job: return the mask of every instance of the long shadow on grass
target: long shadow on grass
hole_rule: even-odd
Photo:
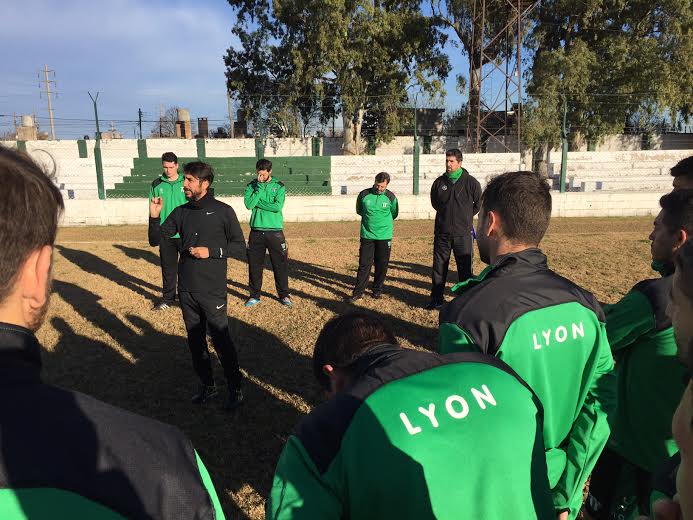
[[[115,283],[133,291],[149,299],[156,297],[160,292],[160,287],[147,282],[131,275],[123,271],[111,263],[89,252],[69,248],[62,245],[56,246],[62,256],[86,272],[101,276]]]
[[[232,416],[219,410],[217,403],[202,407],[194,406],[189,400],[196,383],[185,338],[158,330],[142,317],[129,314],[122,320],[102,305],[100,297],[74,284],[56,280],[54,290],[85,319],[112,337],[118,347],[80,333],[60,318],[53,318],[52,323],[60,336],[57,347],[46,363],[46,373],[53,382],[79,390],[116,405],[178,426],[192,439],[213,477],[226,511],[236,517],[242,514],[228,492],[240,492],[248,484],[264,498],[269,488],[276,461],[286,439],[302,415],[293,403],[296,394],[311,404],[314,394],[310,362],[270,333],[242,322],[231,320],[232,336],[238,347],[241,366],[251,376],[275,389],[268,389],[251,379],[246,379],[244,390],[247,402]],[[218,362],[214,362],[216,380],[223,387],[223,374]],[[177,311],[166,315],[170,320],[183,320]]]
[[[160,257],[156,254],[150,250],[129,247],[124,245],[116,243],[112,245],[117,249],[121,250],[128,258],[135,260],[141,259],[146,261],[158,267],[160,266]]]

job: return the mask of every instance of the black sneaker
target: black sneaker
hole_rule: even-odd
[[[444,302],[431,301],[426,305],[425,309],[428,310],[440,310],[443,306]]]
[[[159,311],[161,311],[166,310],[170,308],[175,304],[172,302],[161,301],[153,305],[152,310]]]
[[[229,388],[229,394],[222,407],[224,411],[232,411],[239,407],[242,403],[244,398],[241,389]]]
[[[372,298],[375,299],[380,299],[382,295],[380,292],[373,292],[372,294]]]
[[[215,397],[218,393],[216,386],[212,385],[212,386],[201,384],[198,389],[198,391],[192,398],[192,402],[195,404],[202,404]]]
[[[353,303],[361,299],[362,297],[361,293],[356,295],[353,295],[345,298],[344,301],[348,303]]]

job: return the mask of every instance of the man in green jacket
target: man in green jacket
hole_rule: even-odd
[[[475,353],[440,355],[400,348],[389,326],[370,314],[357,312],[330,319],[319,335],[313,355],[314,374],[330,400],[314,408],[289,438],[279,459],[266,508],[266,518],[274,520],[387,520],[530,519],[555,520],[543,453],[541,405],[529,386],[508,366],[496,358]]]
[[[608,446],[600,458],[590,480],[590,495],[585,508],[594,519],[608,519],[615,508],[623,508],[626,503],[643,515],[649,512],[649,499],[653,472],[677,451],[671,430],[671,420],[685,387],[684,380],[686,369],[677,358],[677,349],[671,320],[666,311],[672,288],[675,255],[693,233],[693,190],[677,190],[660,198],[661,210],[656,218],[650,237],[653,269],[661,274],[660,278],[644,280],[635,285],[625,297],[615,304],[604,306],[608,339],[616,361],[617,387],[617,405]]]
[[[390,256],[393,233],[393,221],[398,217],[398,201],[394,194],[386,188],[390,181],[390,175],[384,171],[376,175],[373,187],[359,192],[356,203],[356,213],[362,217],[360,231],[359,264],[356,283],[352,295],[346,301],[353,302],[361,298],[366,288],[371,268],[375,259],[375,268],[372,294],[373,298],[380,298],[387,271]]]
[[[160,217],[160,223],[163,223],[173,210],[187,202],[183,188],[183,176],[178,174],[178,158],[173,152],[167,152],[162,155],[162,163],[163,173],[152,182],[149,193],[149,201],[159,198],[163,199],[163,207]],[[180,236],[177,232],[173,237],[162,238],[159,247],[162,276],[163,298],[153,306],[153,310],[164,310],[173,305],[176,299],[176,287],[178,263],[181,244]]]
[[[440,315],[439,352],[478,351],[500,357],[523,377],[540,398],[545,411],[544,434],[548,472],[556,515],[560,518],[576,518],[581,506],[583,487],[609,436],[607,416],[614,402],[613,361],[606,334],[603,311],[593,295],[549,269],[546,257],[538,247],[548,227],[551,213],[551,197],[547,183],[533,172],[509,172],[494,178],[483,192],[476,234],[481,260],[490,265],[479,275],[453,287],[456,298],[445,306]]]
[[[250,225],[251,229],[248,242],[248,255],[250,295],[245,304],[246,308],[260,303],[265,257],[266,251],[269,251],[279,301],[289,308],[293,304],[289,294],[288,277],[288,248],[283,231],[283,217],[282,212],[286,195],[285,184],[272,177],[272,162],[266,159],[260,159],[256,164],[257,178],[248,184],[244,196],[245,207],[251,211]]]
[[[179,519],[222,520],[224,515],[209,475],[189,440],[176,428],[113,406],[81,393],[56,387],[42,380],[41,346],[35,335],[43,321],[49,306],[53,250],[60,214],[64,207],[62,197],[52,180],[27,155],[0,146],[0,176],[6,184],[0,195],[0,244],[0,347],[0,516],[1,520],[70,519],[108,520],[141,519],[175,520]],[[117,373],[108,384],[117,384]]]

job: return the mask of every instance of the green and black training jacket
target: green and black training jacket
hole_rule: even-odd
[[[542,435],[541,404],[529,387],[503,361],[476,353],[455,354],[447,356],[404,349],[390,345],[380,345],[367,350],[352,364],[353,383],[337,396],[318,406],[302,421],[287,442],[278,462],[271,491],[266,506],[266,518],[283,520],[458,519],[506,520],[510,518],[555,520],[547,478]]]
[[[478,351],[497,356],[507,362],[530,385],[540,398],[545,412],[544,437],[549,478],[556,511],[570,510],[570,518],[576,518],[581,505],[583,486],[609,437],[607,414],[611,412],[615,399],[615,382],[613,374],[613,361],[606,334],[603,311],[593,295],[547,268],[547,258],[538,248],[501,256],[479,275],[455,286],[452,291],[458,296],[443,308],[440,315],[439,352]]]
[[[671,322],[665,311],[671,290],[673,266],[669,265],[662,268],[662,278],[639,281],[617,304],[605,306],[606,328],[610,345],[616,359],[617,389],[617,404],[609,446],[627,460],[645,471],[652,472],[678,451],[671,432],[672,418],[685,389],[686,368],[677,360],[677,348]]]
[[[278,231],[283,229],[283,208],[286,196],[286,189],[284,183],[272,177],[266,182],[260,182],[256,179],[248,184],[244,193],[244,202],[246,209],[251,210],[250,225],[251,229],[262,231]]]
[[[387,189],[382,193],[378,194],[373,187],[361,191],[357,197],[356,206],[356,213],[362,217],[360,229],[360,237],[364,239],[373,240],[392,240],[393,236],[393,221],[397,218],[399,210],[398,201],[394,193]]]
[[[31,330],[0,322],[0,519],[7,520],[87,519],[91,520],[158,519],[223,519],[224,515],[209,475],[190,442],[176,428],[120,409],[80,393],[58,388],[41,382],[40,345]]]
[[[184,179],[183,175],[179,174],[178,178],[174,181],[170,181],[165,174],[162,174],[152,181],[148,197],[150,201],[155,197],[162,197],[163,201],[162,209],[159,218],[159,222],[163,223],[174,209],[179,206],[186,204],[188,202],[183,191]],[[179,238],[179,234],[177,233],[170,238]]]

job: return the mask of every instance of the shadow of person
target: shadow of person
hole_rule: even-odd
[[[160,266],[160,257],[154,253],[150,250],[138,248],[129,247],[122,244],[114,243],[113,246],[121,251],[129,258],[135,260],[144,260],[158,267]]]
[[[123,271],[111,263],[89,252],[72,249],[62,245],[57,245],[56,247],[60,254],[66,259],[76,265],[81,269],[86,272],[100,276],[109,280],[149,299],[155,298],[160,293],[160,287],[147,282],[133,276]]]

